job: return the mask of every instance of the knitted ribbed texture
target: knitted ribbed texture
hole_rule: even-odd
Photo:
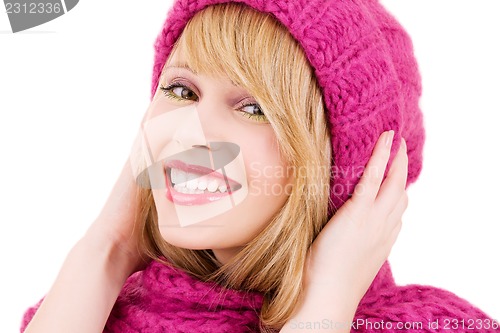
[[[154,261],[144,273],[136,274],[129,279],[113,310],[106,326],[105,332],[124,332],[133,331],[144,332],[156,327],[156,331],[173,332],[211,332],[215,331],[226,332],[245,332],[257,330],[259,310],[262,304],[262,296],[255,293],[234,292],[220,287],[215,284],[202,282],[181,271]]]
[[[257,293],[237,291],[225,289],[214,283],[203,282],[178,269],[154,261],[143,271],[137,272],[128,278],[113,308],[103,332],[115,333],[138,332],[227,332],[235,333],[250,332],[259,332],[259,314],[262,304],[263,296]],[[29,322],[40,304],[39,302],[36,306],[26,311],[22,324],[21,333]]]
[[[226,333],[259,332],[259,321],[258,316],[263,298],[260,294],[224,289],[212,283],[199,281],[182,271],[154,261],[145,270],[134,274],[127,280],[109,317],[104,333],[130,333],[134,332],[151,333]],[[405,287],[387,286],[378,286],[365,295],[358,308],[353,322],[358,324],[350,332],[437,332],[450,333],[481,332],[486,333],[499,332],[499,329],[467,329],[468,320],[485,320],[487,316],[466,301],[447,291],[427,286],[410,285]],[[26,311],[21,328],[22,333],[33,316],[40,303]],[[452,329],[452,320],[465,320],[465,327]],[[422,328],[415,326],[406,330],[396,329],[398,323],[410,325],[422,324]],[[438,320],[439,328],[435,329],[428,326]],[[383,322],[384,328],[379,329]]]
[[[364,332],[368,333],[377,332],[451,332],[457,333],[480,332],[486,333],[495,332],[500,332],[498,326],[491,325],[492,319],[483,312],[465,300],[448,291],[434,287],[413,284],[401,287],[397,286],[379,290],[373,293],[365,295],[356,312],[354,323],[366,323],[354,328],[350,332]],[[372,323],[371,327],[366,322]],[[406,325],[400,327],[397,325]]]
[[[407,142],[409,162],[407,185],[415,181],[421,170],[424,139],[423,117],[418,105],[421,92],[420,77],[410,38],[401,26],[376,0],[239,0],[234,2],[239,2],[276,17],[291,33],[302,46],[308,59],[315,70],[315,74],[322,89],[330,123],[333,153],[332,185],[331,196],[333,208],[339,208],[352,193],[382,131],[393,129],[396,133],[389,164],[390,166],[403,136]],[[177,0],[168,15],[165,24],[156,41],[151,96],[155,93],[163,65],[187,22],[196,12],[209,5],[231,2],[226,0]]]

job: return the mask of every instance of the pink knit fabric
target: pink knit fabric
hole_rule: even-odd
[[[192,277],[183,271],[153,261],[145,271],[137,272],[128,279],[121,292],[104,329],[105,333],[128,333],[137,332],[158,333],[162,332],[175,333],[226,333],[259,332],[259,321],[258,316],[262,303],[263,297],[256,293],[224,289],[212,283],[202,282]],[[365,296],[358,307],[351,332],[407,332],[411,333],[422,332],[454,332],[458,333],[475,332],[491,333],[500,331],[496,329],[468,329],[469,320],[485,323],[486,315],[466,301],[447,291],[427,286],[411,285],[401,287],[380,285],[376,288],[372,288]],[[21,328],[22,333],[41,303],[25,312]],[[452,330],[452,320],[465,320],[465,325]],[[395,328],[398,323],[409,325],[423,325],[403,330]],[[437,321],[440,327],[435,329],[428,326]],[[309,331],[297,329],[297,332]],[[380,330],[380,325],[386,325]]]

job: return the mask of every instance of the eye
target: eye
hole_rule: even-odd
[[[162,86],[160,86],[160,88],[164,93],[167,97],[183,101],[189,100],[190,101],[198,101],[198,96],[188,87],[182,84],[178,83],[174,83],[166,87]]]
[[[239,107],[238,109],[242,114],[244,116],[250,119],[261,122],[268,122],[267,118],[261,108],[259,104],[253,103],[251,104],[246,104]]]

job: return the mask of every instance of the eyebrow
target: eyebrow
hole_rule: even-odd
[[[185,69],[196,75],[198,74],[195,70],[191,69],[187,64],[183,63],[184,64],[178,64],[170,65],[165,67],[164,72],[166,69],[173,68],[178,68]]]
[[[164,67],[164,69],[161,75],[162,77],[166,70],[172,68],[172,69],[176,68],[185,69],[191,72],[192,74],[197,75],[198,75],[198,72],[197,72],[190,67],[189,66],[189,65],[185,63],[180,63],[182,64],[174,64]],[[230,80],[232,85],[236,87],[241,87],[237,84],[232,80]]]

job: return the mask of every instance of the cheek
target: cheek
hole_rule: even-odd
[[[281,155],[273,136],[273,140],[254,141],[252,145],[244,148],[245,155],[244,155],[248,181],[249,191],[249,195],[259,197],[264,197],[265,200],[270,200],[282,202],[284,197],[287,197],[291,192],[291,178],[292,173],[284,159]]]

